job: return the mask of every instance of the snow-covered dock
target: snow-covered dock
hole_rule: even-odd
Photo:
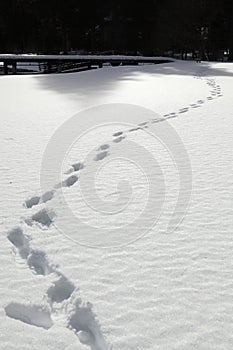
[[[140,63],[150,63],[155,64],[172,62],[173,60],[169,58],[163,57],[150,57],[136,56],[114,55],[24,55],[2,54],[0,57],[0,62],[3,62],[3,74],[8,75],[10,70],[13,74],[17,74],[18,70],[18,63],[35,63],[41,66],[41,71],[45,73],[50,73],[70,71],[79,71],[91,69],[96,66],[102,69],[103,63],[109,63],[114,66],[115,65],[137,65]]]

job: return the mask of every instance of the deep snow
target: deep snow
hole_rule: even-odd
[[[232,232],[233,148],[232,127],[232,85],[233,65],[229,63],[211,63],[175,62],[169,64],[132,67],[104,68],[99,70],[65,75],[2,77],[0,81],[1,101],[1,165],[1,225],[0,246],[1,254],[0,277],[1,322],[0,349],[9,350],[16,349],[90,349],[94,350],[117,349],[127,350],[144,349],[233,349]],[[98,117],[98,105],[124,103],[138,105],[140,123],[130,127],[121,123],[95,127],[74,144],[65,156],[61,182],[54,182],[53,160],[48,174],[46,190],[41,192],[41,162],[48,143],[57,129],[77,113],[83,126],[87,115]],[[188,154],[192,171],[192,191],[189,206],[181,223],[174,232],[168,235],[166,229],[179,193],[179,173],[173,158],[160,141],[151,136],[150,130],[161,130],[163,123],[169,123],[179,136]],[[146,226],[156,207],[150,207],[140,224],[128,230],[126,224],[130,224],[147,205],[149,175],[144,172],[150,168],[148,151],[160,165],[153,174],[160,190],[162,184],[159,169],[163,172],[166,196],[161,215],[152,229],[141,237],[142,225]],[[94,212],[82,196],[82,189],[89,200],[95,199],[91,188],[84,184],[91,184],[94,171],[97,191],[108,209],[116,203],[120,210],[125,202],[124,191],[115,185],[125,180],[130,181],[132,192],[131,201],[116,215]],[[71,226],[63,207],[64,199],[75,213],[87,226]],[[137,154],[137,163],[130,162],[129,141],[142,148]],[[102,249],[102,245],[113,241],[126,243],[123,247]],[[105,235],[110,226],[118,229],[116,237]],[[141,107],[149,108],[158,115],[152,121],[150,111],[142,113]],[[135,116],[126,113],[124,122],[130,124]],[[159,191],[152,194],[155,205],[162,195]],[[70,236],[59,231],[59,227],[68,227]],[[157,117],[166,119],[157,123]]]

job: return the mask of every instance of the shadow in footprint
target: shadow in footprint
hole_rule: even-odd
[[[31,198],[25,201],[25,204],[26,208],[32,208],[32,207],[37,205],[41,203],[45,203],[49,201],[53,198],[54,194],[54,191],[52,190],[43,194],[41,197],[37,196]]]
[[[48,211],[45,209],[43,209],[31,216],[31,218],[25,220],[26,223],[31,226],[34,224],[32,223],[37,223],[41,225],[46,227],[50,227],[53,222],[53,218],[55,217],[55,213],[52,211]]]
[[[120,136],[120,137],[114,139],[113,141],[114,143],[118,143],[125,139],[125,137],[124,136]]]
[[[75,289],[75,287],[73,283],[68,280],[65,276],[61,275],[59,279],[55,282],[54,282],[52,286],[48,289],[47,294],[48,297],[52,303],[55,302],[59,303],[70,298],[71,295]]]
[[[105,144],[101,145],[98,149],[98,151],[102,151],[106,150],[110,148],[110,145],[108,144]]]
[[[129,132],[134,132],[135,131],[142,130],[141,127],[136,127],[131,129],[130,128]]]
[[[10,242],[18,249],[19,254],[23,259],[27,259],[28,256],[30,251],[28,239],[24,234],[22,229],[19,227],[17,227],[8,232],[7,237]]]
[[[53,199],[52,198],[54,197],[54,191],[52,190],[50,191],[49,191],[43,194],[41,198],[41,200],[44,204],[45,203],[49,201]]]
[[[6,307],[5,308],[5,312],[8,317],[15,319],[30,325],[40,327],[48,330],[50,328],[54,325],[53,324],[50,313],[49,311],[39,306],[35,305],[26,305],[15,303],[11,303]]]
[[[123,133],[124,132],[120,131],[113,134],[114,137],[118,137],[122,135]]]
[[[60,183],[54,186],[55,189],[61,189],[63,187],[70,187],[74,185],[78,180],[78,176],[74,175],[72,175]]]
[[[166,118],[164,114],[162,118],[158,118],[152,119],[151,123],[154,124],[155,123],[159,123],[165,121],[166,119],[169,115],[167,113],[166,117],[167,116]]]
[[[141,122],[143,123],[139,123],[138,126],[142,126],[140,127],[145,126],[149,123],[147,122]]]
[[[179,110],[179,114],[182,114],[188,112],[189,108],[187,107],[185,108],[183,108]]]
[[[61,183],[61,186],[64,187],[70,187],[74,185],[78,180],[78,177],[75,175],[73,175],[69,177]]]
[[[26,207],[27,208],[31,208],[36,205],[38,205],[40,201],[40,197],[39,196],[35,196],[27,200],[25,200],[25,203],[24,203]]]
[[[172,113],[167,117],[165,118],[166,120],[169,119],[176,118],[178,115],[176,113]]]
[[[74,308],[71,312],[68,318],[68,327],[73,330],[78,337],[80,341],[85,344],[90,346],[92,350],[107,350],[108,348],[106,343],[103,337],[99,326],[95,318],[95,316],[91,308],[91,305],[87,304],[87,305],[82,304],[80,299],[76,299],[74,303]]]
[[[29,256],[27,260],[28,267],[32,270],[38,275],[47,275],[54,271],[53,270],[52,266],[50,266],[45,253],[43,251],[37,250],[33,250]]]
[[[81,162],[77,162],[79,163],[75,163],[71,165],[74,171],[78,171],[84,168],[84,164]]]
[[[70,169],[63,173],[66,174],[67,174],[67,175],[71,173],[79,171],[84,168],[84,164],[81,162],[76,163],[72,164]]]
[[[104,151],[100,153],[95,156],[94,160],[97,161],[103,160],[105,158],[109,155],[108,151]]]

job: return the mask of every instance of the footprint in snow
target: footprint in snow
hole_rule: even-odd
[[[74,175],[71,175],[71,176],[64,180],[60,183],[54,186],[55,189],[60,189],[62,187],[70,187],[74,185],[78,180],[78,176]]]
[[[36,305],[27,305],[16,303],[10,303],[9,305],[5,307],[5,312],[8,317],[15,319],[30,325],[39,327],[43,328],[47,330],[53,326],[53,324],[49,310],[40,306]]]
[[[24,204],[27,209],[28,207],[28,209],[41,203],[45,203],[51,200],[54,196],[54,191],[52,190],[50,191],[48,191],[41,196],[42,197],[37,196],[31,197],[31,198],[27,200],[26,199]]]
[[[72,329],[79,339],[81,343],[88,345],[93,349],[109,349],[103,337],[99,326],[95,319],[95,315],[92,310],[92,307],[90,303],[85,304],[81,304],[79,299],[75,299],[73,305],[73,309],[68,318],[68,323],[67,328]]]
[[[109,155],[108,151],[104,151],[99,153],[95,156],[94,160],[96,161],[100,161],[107,157]]]
[[[115,143],[119,143],[126,138],[124,136],[120,136],[120,137],[114,139],[113,142]]]
[[[26,208],[31,208],[36,205],[38,205],[40,201],[40,197],[39,196],[35,196],[27,200],[25,200],[25,204]]]
[[[43,251],[37,250],[32,250],[27,260],[28,267],[36,273],[34,274],[41,275],[47,275],[54,271],[53,267],[50,265],[47,259],[46,255]]]
[[[31,226],[35,223],[41,224],[40,225],[48,228],[49,227],[50,227],[53,222],[53,218],[55,217],[55,213],[52,211],[48,211],[45,209],[43,209],[38,212],[32,215],[30,218],[26,219],[25,218],[25,223],[30,226]]]
[[[141,122],[143,123],[139,123],[138,126],[142,126],[140,127],[145,126],[149,123],[147,122]]]
[[[68,280],[65,276],[61,275],[57,281],[53,282],[52,286],[48,289],[47,294],[48,297],[51,303],[57,302],[55,303],[60,303],[65,300],[69,299],[75,288],[74,284]]]
[[[43,194],[41,198],[41,200],[44,204],[45,203],[49,201],[53,199],[52,198],[54,197],[54,190],[50,190],[52,191],[48,191]]]
[[[84,168],[84,164],[81,162],[76,163],[72,164],[70,169],[65,172],[64,173],[64,174],[68,174],[79,171]]]
[[[130,129],[129,132],[134,132],[135,131],[142,130],[142,128],[140,127],[137,127]]]
[[[102,151],[106,150],[110,148],[110,145],[108,144],[105,144],[101,145],[98,149],[98,151]]]
[[[151,122],[152,124],[162,122],[166,119],[167,119],[168,116],[169,118],[169,114],[167,114],[162,117],[164,118],[157,118],[152,120]]]
[[[113,134],[114,137],[118,137],[122,135],[123,133],[124,132],[120,131]]]
[[[73,176],[68,177],[66,180],[62,181],[61,186],[64,187],[70,187],[74,185],[78,180],[78,177],[75,175],[71,175]]]
[[[175,118],[178,116],[175,112],[173,112],[169,114],[168,115],[166,118],[166,119],[170,119]]]
[[[179,114],[182,114],[188,112],[189,108],[188,107],[184,107],[186,108],[183,108],[179,110]]]
[[[7,235],[8,240],[17,248],[18,252],[22,259],[27,259],[27,256],[28,258],[30,252],[29,241],[28,237],[25,236],[22,229],[20,227],[16,227],[9,231]]]

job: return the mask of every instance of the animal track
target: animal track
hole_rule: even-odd
[[[15,303],[11,303],[6,307],[5,308],[5,312],[8,317],[15,319],[33,326],[41,327],[47,330],[53,326],[53,323],[51,317],[50,312],[44,308],[41,307],[36,305],[26,305]]]
[[[46,275],[50,274],[53,270],[54,269],[50,266],[46,256],[44,252],[39,250],[32,250],[27,260],[28,267],[32,270],[35,271],[36,274],[41,275]]]
[[[94,159],[95,161],[99,161],[102,160],[107,157],[109,153],[107,152],[109,151],[104,151],[102,152],[97,154]]]
[[[28,256],[30,251],[29,244],[28,240],[23,233],[22,229],[19,227],[17,227],[8,232],[7,237],[10,242],[17,248],[20,256],[24,259],[26,259]]]

